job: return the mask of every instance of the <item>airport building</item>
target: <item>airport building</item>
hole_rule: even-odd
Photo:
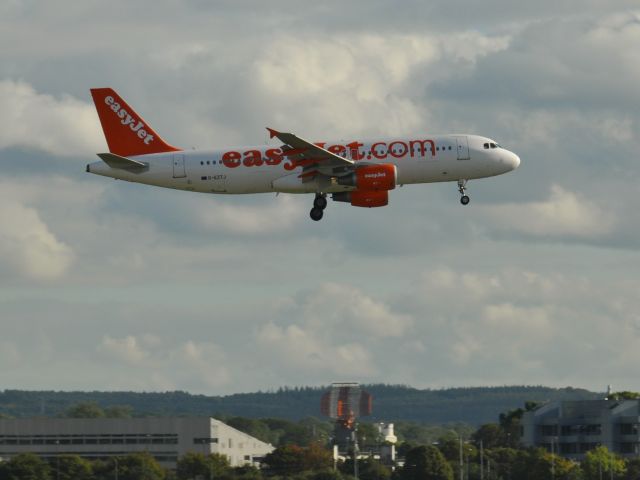
[[[22,419],[0,419],[0,460],[6,460],[19,453],[32,453],[49,458],[67,454],[75,454],[88,459],[104,459],[142,452],[150,452],[165,468],[175,468],[178,458],[189,452],[206,454],[217,453],[227,456],[232,466],[251,465],[259,466],[262,460],[274,447],[212,418],[204,417],[160,417],[154,418],[110,419],[101,418],[91,419],[36,418]]]
[[[564,401],[548,403],[532,411],[524,413],[522,421],[523,430],[522,443],[526,446],[541,447],[571,459],[581,460],[588,451],[601,445],[624,457],[631,457],[640,455],[640,400],[606,400]]]

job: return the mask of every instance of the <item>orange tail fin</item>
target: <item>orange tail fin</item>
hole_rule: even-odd
[[[182,150],[168,144],[111,88],[90,89],[110,152],[124,157]]]

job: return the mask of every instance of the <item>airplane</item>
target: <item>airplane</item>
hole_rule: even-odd
[[[232,147],[208,151],[185,150],[169,144],[111,88],[93,88],[91,92],[110,152],[96,154],[102,160],[86,165],[87,172],[116,179],[173,189],[214,194],[303,193],[315,195],[310,215],[315,222],[322,219],[329,194],[334,201],[345,202],[358,207],[382,207],[388,204],[389,192],[400,185],[440,182],[457,182],[461,205],[467,205],[471,201],[465,189],[469,180],[497,176],[517,169],[521,158],[489,138],[470,134],[418,135],[412,137],[328,142],[310,142],[295,135],[267,128],[271,138],[277,138],[281,145]]]

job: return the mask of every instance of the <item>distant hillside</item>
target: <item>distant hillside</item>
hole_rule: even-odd
[[[281,388],[275,392],[264,392],[216,396],[193,395],[185,392],[145,393],[127,392],[66,392],[6,390],[0,393],[0,414],[16,417],[24,417],[41,415],[56,416],[66,411],[71,405],[82,402],[95,402],[101,406],[126,405],[133,407],[135,416],[201,415],[238,416],[254,418],[279,418],[295,420],[310,416],[319,417],[320,398],[326,387]],[[526,401],[539,401],[599,398],[600,394],[581,389],[568,388],[558,389],[536,386],[458,388],[435,390],[421,390],[404,386],[374,385],[364,385],[365,389],[373,395],[373,416],[366,420],[410,421],[434,424],[462,422],[474,425],[497,421],[499,413],[515,408],[522,407]]]

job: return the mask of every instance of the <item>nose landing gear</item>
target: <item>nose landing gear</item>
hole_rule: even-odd
[[[468,195],[466,195],[466,186],[467,180],[465,179],[462,179],[458,180],[458,189],[461,195],[460,201],[462,205],[467,205],[470,203],[470,199]]]
[[[314,200],[313,207],[310,212],[310,216],[312,220],[317,221],[321,220],[323,217],[323,212],[327,205],[326,194],[322,193],[317,193]]]

